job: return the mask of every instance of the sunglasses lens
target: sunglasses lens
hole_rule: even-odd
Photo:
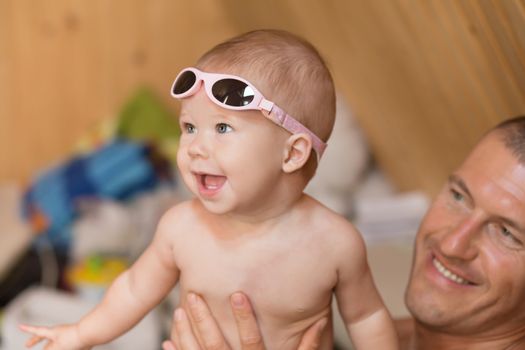
[[[196,75],[191,71],[185,71],[179,76],[174,85],[173,89],[173,93],[176,95],[181,94],[187,91],[195,84],[196,80]]]
[[[212,93],[215,98],[220,102],[226,105],[234,107],[239,107],[247,105],[254,99],[254,92],[252,88],[245,83],[241,81],[234,79],[223,79],[218,81],[213,85],[212,89]]]

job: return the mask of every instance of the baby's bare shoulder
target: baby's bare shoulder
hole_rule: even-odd
[[[190,200],[179,203],[168,209],[161,217],[157,228],[157,232],[166,234],[172,237],[178,232],[181,232],[190,227],[198,220],[199,212],[199,205],[195,200]]]
[[[192,220],[196,220],[202,210],[202,205],[196,200],[192,199],[177,204],[169,208],[162,216],[160,220],[160,224],[174,224],[181,223]]]
[[[350,253],[360,256],[365,249],[363,238],[357,229],[348,219],[326,207],[320,203],[314,200],[309,211],[305,217],[308,223],[303,226],[312,233],[312,238],[323,242],[331,248],[334,254],[340,254],[347,260]]]
[[[308,221],[309,227],[313,230],[318,231],[334,239],[352,239],[356,236],[360,236],[360,235],[356,228],[348,219],[328,208],[313,198],[307,199],[308,205],[303,206],[305,209],[302,216]]]
[[[191,199],[184,201],[180,202],[175,205],[171,206],[165,213],[164,215],[178,215],[187,214],[193,212],[195,207],[195,202],[197,202],[193,199]]]

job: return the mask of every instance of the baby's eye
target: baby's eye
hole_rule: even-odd
[[[225,123],[218,123],[216,126],[216,128],[217,132],[221,134],[225,133],[230,132],[233,130],[231,126]]]
[[[196,128],[195,127],[193,124],[189,123],[183,123],[183,131],[187,133],[191,134],[195,133]]]

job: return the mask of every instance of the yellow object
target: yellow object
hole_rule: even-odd
[[[86,132],[76,143],[74,147],[74,152],[80,154],[87,154],[92,152],[99,148],[108,142],[108,140],[113,138],[115,134],[117,126],[117,120],[114,118],[110,118],[99,122],[95,124],[90,128]]]
[[[71,284],[76,287],[83,285],[89,285],[103,287],[107,286],[121,273],[127,269],[128,265],[124,259],[118,258],[110,258],[98,256],[91,256],[80,263],[72,266],[68,272],[68,279]]]

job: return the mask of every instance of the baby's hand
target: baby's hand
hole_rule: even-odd
[[[75,325],[64,325],[52,327],[40,327],[20,324],[19,327],[22,331],[32,334],[32,337],[24,344],[29,348],[44,340],[48,341],[45,350],[89,350],[89,348],[81,344]]]

